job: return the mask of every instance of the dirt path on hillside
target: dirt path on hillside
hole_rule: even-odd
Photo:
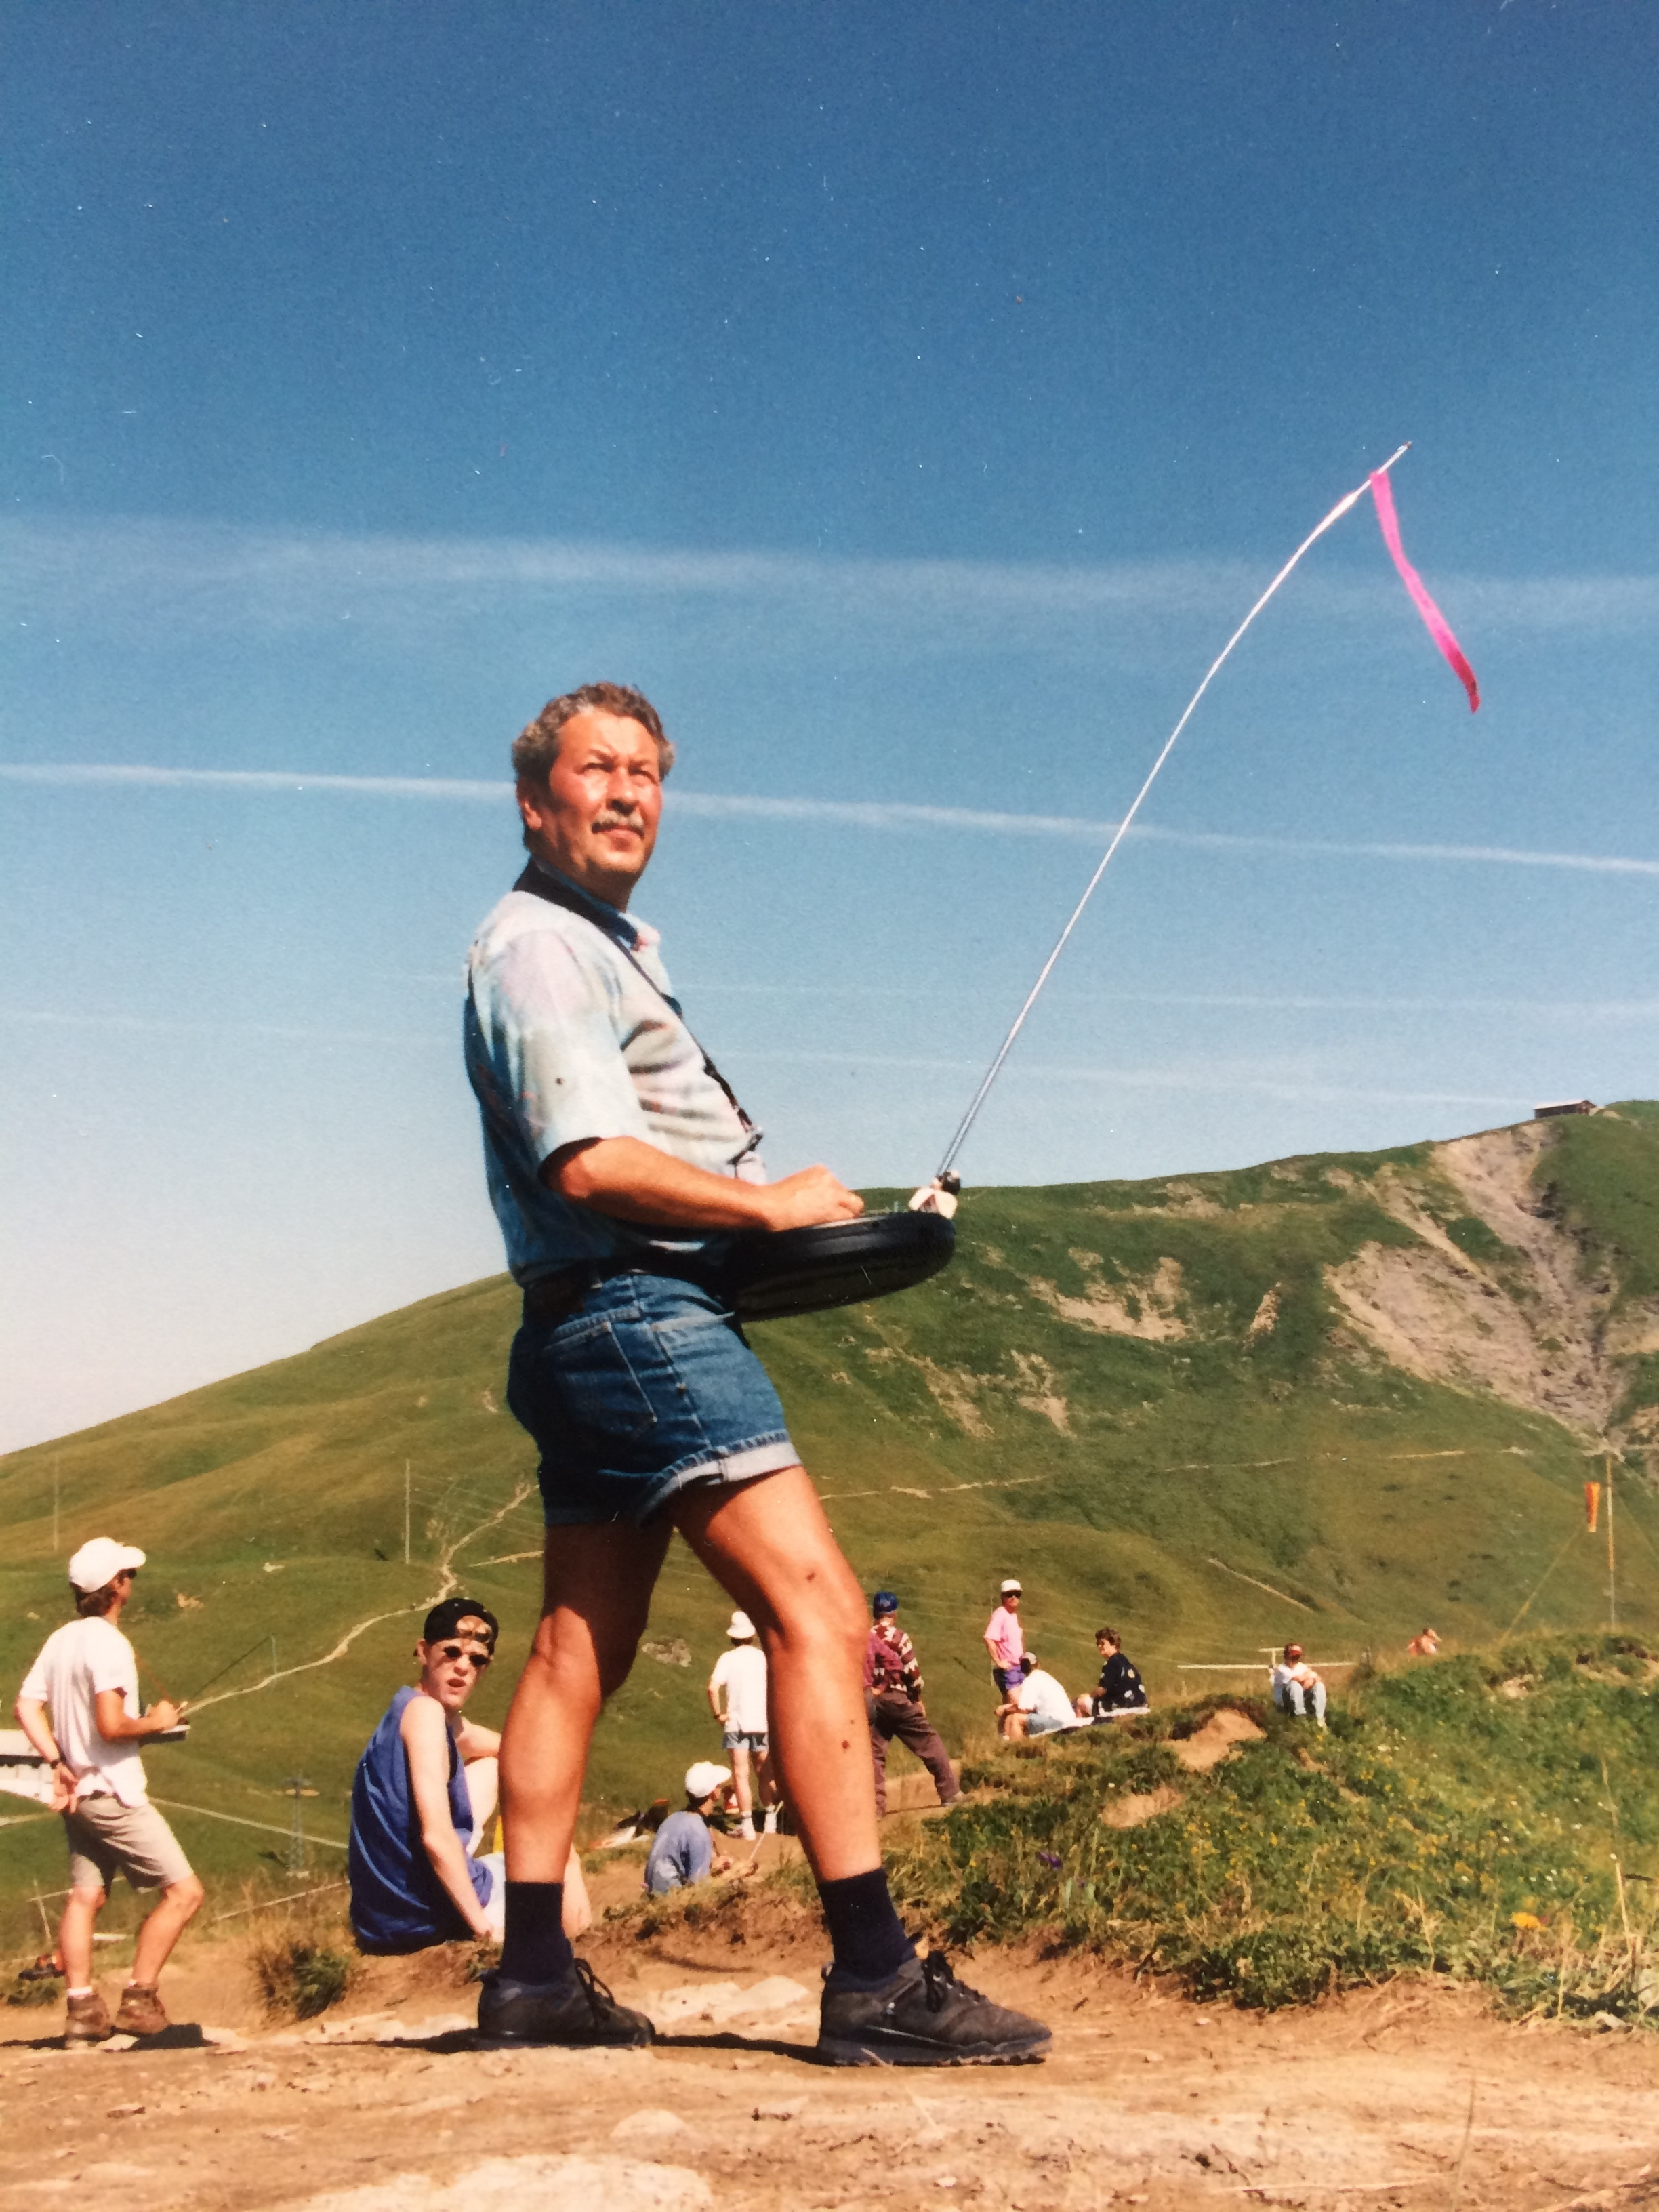
[[[217,2046],[65,2054],[41,2042],[57,2014],[0,2014],[1,2204],[108,2200],[136,2212],[799,2212],[854,2204],[894,2212],[961,2202],[1018,2212],[1082,2212],[1123,2203],[1174,2212],[1253,2203],[1409,2207],[1419,2212],[1537,2212],[1565,2206],[1659,2207],[1659,2038],[1495,2022],[1471,1993],[1407,1983],[1306,2012],[1265,2018],[1194,2005],[1073,1958],[1051,1963],[998,1953],[963,1966],[968,1979],[1054,2024],[1054,2055],[1042,2067],[948,2072],[821,2069],[812,2060],[818,1945],[805,1917],[782,1901],[746,1918],[748,1938],[685,1927],[647,1940],[612,1923],[591,1949],[598,1969],[658,2020],[661,2039],[648,2051],[479,2053],[469,2048],[470,1994],[417,1962],[376,1961],[355,1996],[317,2027],[272,2034],[258,2028],[240,1953],[199,1948],[167,1988],[174,2014],[226,2022]]]
[[[439,1583],[435,1592],[426,1599],[367,1616],[349,1627],[329,1650],[316,1657],[273,1670],[251,1682],[187,1701],[191,1718],[219,1703],[258,1692],[289,1678],[333,1663],[343,1658],[359,1638],[384,1620],[425,1613],[456,1591],[459,1585],[455,1562],[460,1552],[503,1521],[532,1493],[533,1484],[521,1480],[507,1501],[474,1526],[447,1540],[437,1559]]]

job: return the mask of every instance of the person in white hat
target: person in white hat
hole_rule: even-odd
[[[768,1662],[748,1614],[740,1609],[733,1612],[727,1629],[728,1649],[718,1657],[706,1687],[711,1711],[722,1729],[722,1747],[730,1754],[739,1819],[739,1835],[744,1841],[755,1838],[753,1812],[757,1790],[763,1808],[765,1833],[775,1833],[777,1818],[776,1792],[770,1765],[768,1705]]]
[[[998,1604],[982,1635],[991,1656],[993,1679],[998,1692],[999,1735],[1009,1735],[1006,1715],[1016,1700],[1024,1674],[1024,1631],[1018,1616],[1023,1591],[1018,1580],[1010,1577],[1000,1583]]]
[[[164,1698],[142,1715],[138,1706],[136,1653],[117,1625],[145,1553],[100,1536],[84,1544],[68,1563],[77,1617],[50,1635],[26,1677],[14,1707],[18,1723],[52,1772],[56,1807],[64,1815],[70,1854],[70,1886],[58,1936],[68,1986],[65,2046],[102,2041],[116,2031],[143,2037],[161,2033],[169,2024],[157,1990],[160,1974],[179,1937],[203,1902],[204,1891],[164,1819],[149,1802],[137,1742],[177,1726],[179,1709]],[[132,1973],[113,2021],[92,1978],[93,1930],[112,1876],[118,1871],[134,1889],[160,1888],[161,1896],[139,1930]]]
[[[731,1770],[709,1761],[698,1761],[687,1771],[684,1779],[687,1808],[665,1818],[657,1832],[645,1866],[644,1886],[650,1894],[661,1895],[731,1869],[732,1858],[714,1852],[707,1819],[721,1789],[732,1778]]]

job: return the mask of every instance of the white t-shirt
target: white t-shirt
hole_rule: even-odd
[[[1032,1670],[1022,1684],[1018,1695],[1018,1710],[1052,1722],[1067,1723],[1077,1717],[1066,1692],[1056,1678],[1040,1668]]]
[[[767,1662],[764,1652],[753,1644],[733,1645],[718,1658],[710,1678],[710,1689],[726,1688],[726,1728],[734,1731],[764,1734],[768,1731],[767,1692]]]
[[[144,1769],[134,1741],[110,1741],[97,1729],[95,1695],[108,1689],[121,1692],[127,1717],[138,1718],[136,1654],[128,1638],[107,1619],[94,1616],[76,1620],[55,1631],[44,1644],[21,1686],[21,1696],[46,1704],[60,1752],[75,1776],[78,1796],[112,1794],[124,1805],[137,1806],[148,1802]]]

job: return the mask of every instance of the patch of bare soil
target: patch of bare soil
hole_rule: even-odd
[[[424,1990],[399,1984],[400,1962],[373,1962],[360,1990],[321,2025],[272,2033],[255,2027],[240,1951],[198,1945],[166,1988],[175,2017],[240,2018],[244,2033],[212,2047],[62,2053],[44,2041],[54,2017],[12,2013],[0,2026],[0,2097],[7,2115],[0,2203],[113,2200],[136,2212],[790,2212],[879,2203],[886,2212],[967,2202],[1015,2212],[1080,2212],[1132,2203],[1165,2212],[1244,2203],[1372,2205],[1480,2212],[1659,2206],[1659,2039],[1499,2024],[1470,1992],[1404,1983],[1302,2013],[1261,2016],[1196,2006],[1085,1959],[996,1954],[960,1966],[976,1985],[1051,2022],[1054,2054],[1042,2067],[955,2071],[822,2069],[812,2059],[819,1939],[813,1914],[774,1892],[744,1894],[737,1911],[641,1938],[635,1923],[607,1923],[586,1948],[620,1995],[653,2013],[659,2040],[642,2052],[481,2052],[470,2048],[471,1994],[430,1961]]]
[[[1460,1192],[1467,1206],[1516,1255],[1500,1267],[1486,1267],[1463,1252],[1429,1215],[1401,1177],[1379,1177],[1376,1195],[1419,1240],[1409,1249],[1367,1245],[1353,1260],[1328,1272],[1328,1282],[1355,1327],[1393,1364],[1424,1378],[1487,1392],[1562,1422],[1588,1439],[1601,1438],[1625,1382],[1607,1340],[1607,1315],[1616,1285],[1585,1279],[1574,1239],[1539,1209],[1531,1177],[1550,1133],[1534,1122],[1491,1131],[1435,1146],[1433,1164]]]

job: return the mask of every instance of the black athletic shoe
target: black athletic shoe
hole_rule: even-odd
[[[998,2006],[956,1979],[944,1955],[934,1952],[923,1960],[912,1959],[888,1982],[872,1992],[836,1987],[832,1968],[823,1993],[817,2052],[836,2064],[939,2065],[1031,2063],[1046,2057],[1052,2040],[1048,2028],[1024,2014]]]
[[[541,2045],[630,2047],[651,2044],[655,2032],[648,2017],[620,2005],[585,1961],[577,1958],[570,1978],[554,1983],[526,1983],[508,1978],[496,1968],[484,1976],[480,1996],[477,2045],[483,2049]]]

